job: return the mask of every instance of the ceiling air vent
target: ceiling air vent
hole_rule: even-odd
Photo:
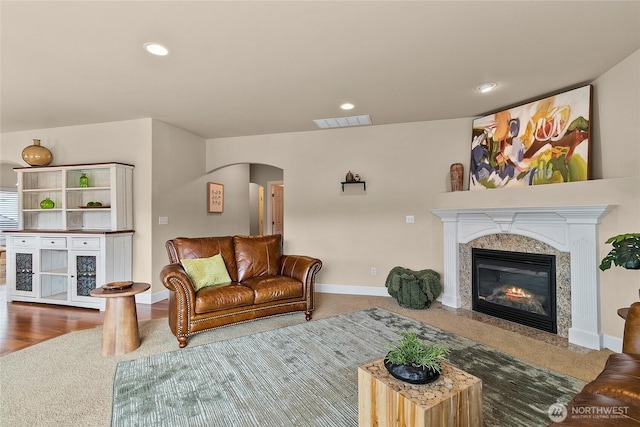
[[[371,125],[372,123],[369,115],[363,115],[359,116],[343,117],[338,118],[318,119],[313,120],[318,127],[322,129],[344,127],[356,126]]]

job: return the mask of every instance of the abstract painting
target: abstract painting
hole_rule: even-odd
[[[590,169],[591,109],[592,87],[589,85],[482,117],[473,120],[473,128],[469,188],[473,190],[582,181],[589,179]]]

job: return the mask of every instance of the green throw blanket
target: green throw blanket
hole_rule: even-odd
[[[428,308],[435,299],[439,296],[442,291],[442,287],[439,273],[429,269],[418,271],[414,271],[398,266],[391,270],[386,280],[385,285],[390,295],[398,300],[400,306],[411,309],[423,309]]]

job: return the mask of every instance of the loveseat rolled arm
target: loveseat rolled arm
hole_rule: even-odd
[[[170,304],[169,323],[172,331],[178,340],[181,348],[186,346],[187,340],[190,333],[189,322],[190,317],[195,313],[195,292],[190,280],[182,265],[178,263],[165,265],[161,271],[160,278],[164,286],[171,291],[170,299],[175,299],[175,304]]]
[[[303,283],[303,290],[306,302],[305,317],[307,321],[311,320],[313,309],[314,311],[314,293],[315,275],[322,267],[322,262],[318,259],[306,256],[294,255],[282,255],[281,260],[280,275],[291,277]]]
[[[322,262],[318,259],[306,256],[292,255],[283,255],[281,258],[281,262],[280,275],[287,276],[302,282],[305,286],[314,284],[316,274],[322,267]]]

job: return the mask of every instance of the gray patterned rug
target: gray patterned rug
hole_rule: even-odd
[[[426,341],[443,343],[451,348],[449,362],[483,380],[483,415],[485,427],[543,426],[548,424],[547,410],[555,401],[566,402],[584,386],[583,382],[546,369],[534,366],[499,351],[383,309],[371,309],[260,333],[248,336],[119,363],[115,375],[112,426],[338,426],[357,426],[357,366],[384,356],[387,344],[397,342],[401,331],[413,331]]]

